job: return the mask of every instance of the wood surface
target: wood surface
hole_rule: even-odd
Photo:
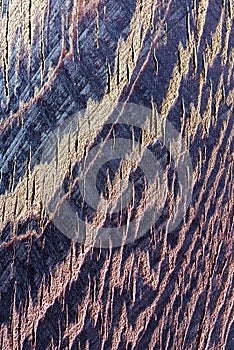
[[[0,1],[0,134],[0,349],[119,349],[234,350],[234,288],[233,163],[234,37],[233,24],[234,0],[109,0],[101,1],[61,0]],[[183,138],[192,161],[191,187],[192,197],[184,216],[175,230],[168,233],[165,227],[165,218],[141,237],[130,244],[106,249],[91,247],[72,241],[62,233],[48,216],[43,200],[42,176],[46,173],[40,158],[46,142],[61,121],[86,107],[114,105],[120,102],[127,102],[153,109],[162,121],[169,120]],[[75,179],[71,170],[77,155],[73,144],[71,153],[59,170],[62,181],[72,183]]]

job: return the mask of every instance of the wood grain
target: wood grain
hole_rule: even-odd
[[[163,349],[232,350],[234,346],[234,310],[233,167],[233,112],[234,88],[233,65],[234,61],[233,24],[234,5],[232,0],[194,0],[190,2],[165,0],[92,1],[68,0],[64,2],[51,0],[18,2],[9,0],[1,3],[0,36],[0,133],[0,215],[0,349]],[[87,247],[72,241],[62,234],[49,218],[43,203],[42,179],[45,169],[41,163],[41,155],[47,140],[61,122],[78,111],[98,106],[103,111],[106,105],[116,105],[119,101],[132,103],[151,108],[162,121],[169,120],[179,132],[191,157],[193,167],[192,182],[192,199],[180,224],[173,232],[167,232],[164,218],[140,239],[129,245],[106,249]],[[71,170],[77,160],[74,144],[73,150],[59,171],[63,182],[73,183],[76,179]],[[97,134],[90,134],[90,145]]]

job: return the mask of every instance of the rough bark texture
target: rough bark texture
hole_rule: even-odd
[[[234,55],[233,18],[234,8],[232,0],[196,0],[188,2],[184,0],[111,0],[90,2],[78,0],[1,1],[0,76],[1,121],[0,158],[1,171],[0,194],[0,349],[158,349],[234,349],[234,305],[233,170],[233,102],[234,96],[233,71]],[[169,119],[184,138],[193,163],[192,199],[181,223],[173,232],[167,233],[163,220],[137,241],[121,248],[100,249],[85,247],[68,239],[49,220],[43,204],[40,177],[43,172],[40,157],[45,142],[61,120],[93,103],[102,104],[126,101],[156,109],[163,120]],[[65,164],[61,171],[65,181],[72,183],[74,174],[68,171]]]

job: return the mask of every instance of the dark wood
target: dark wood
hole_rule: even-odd
[[[0,349],[167,349],[232,350],[234,346],[234,313],[233,165],[233,65],[234,59],[233,36],[233,0],[211,0],[175,1],[163,0],[57,1],[50,0],[13,2],[9,0],[1,3],[0,76],[0,114],[1,118],[0,161],[1,172],[0,197]],[[169,120],[183,137],[193,164],[192,199],[181,222],[173,232],[167,233],[163,220],[138,240],[126,246],[104,249],[89,247],[73,242],[63,235],[48,217],[43,201],[41,156],[47,140],[62,120],[94,103],[98,105],[110,100],[113,104],[124,101],[155,109],[162,120]],[[64,182],[74,180],[65,165],[60,170]]]

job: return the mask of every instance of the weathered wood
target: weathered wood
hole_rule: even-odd
[[[1,2],[0,76],[1,121],[0,158],[1,173],[0,190],[0,349],[212,349],[234,349],[233,214],[233,65],[234,59],[233,36],[233,0],[195,0],[191,2],[163,0],[95,1],[24,1],[20,3],[9,1]],[[178,205],[172,193],[168,190],[168,201],[161,219],[147,232],[132,244],[106,249],[87,246],[71,240],[63,234],[48,215],[43,199],[50,187],[43,188],[43,178],[46,169],[40,159],[49,139],[56,131],[58,125],[78,111],[95,108],[104,111],[106,106],[115,106],[119,101],[137,104],[153,110],[156,122],[168,120],[179,133],[192,160],[193,171],[190,175],[192,194],[187,210],[178,226],[169,233],[167,229],[167,218],[171,205]],[[85,152],[85,140],[78,138],[72,145],[69,155],[57,169],[65,188],[76,185],[76,161],[85,158],[79,148]],[[96,129],[96,134],[88,133],[91,146],[96,136],[102,136],[102,131]],[[53,164],[46,176],[53,174]],[[66,193],[73,193],[70,188]]]

